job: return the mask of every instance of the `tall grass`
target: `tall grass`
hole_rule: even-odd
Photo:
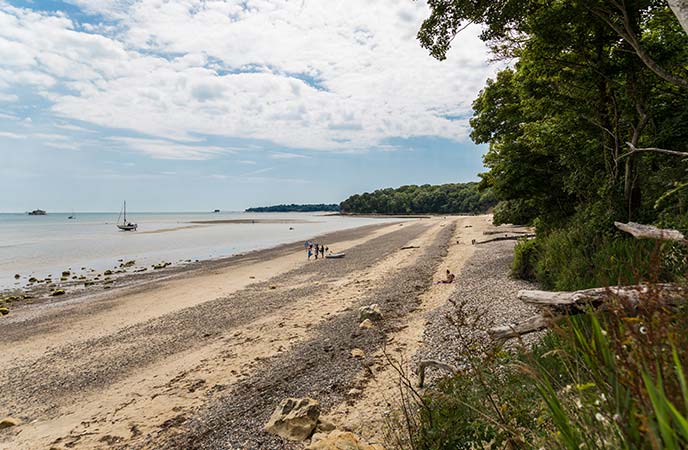
[[[620,300],[613,300],[605,311],[575,315],[545,335],[533,346],[520,345],[514,352],[483,344],[476,352],[463,347],[467,369],[462,373],[444,380],[432,389],[407,398],[405,414],[414,418],[402,422],[414,425],[403,427],[406,438],[395,443],[396,447],[416,450],[445,449],[652,449],[688,449],[688,385],[685,369],[688,364],[688,314],[685,306],[667,308],[659,304],[656,292],[652,291],[642,296],[641,307],[635,309]]]

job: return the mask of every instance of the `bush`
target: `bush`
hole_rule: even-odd
[[[518,240],[518,242],[514,249],[514,258],[512,264],[512,276],[521,279],[532,281],[536,280],[536,266],[538,258],[538,242],[534,239],[523,238]]]
[[[535,268],[536,278],[545,289],[560,290],[574,290],[611,285],[621,285],[632,284],[636,282],[671,281],[684,276],[686,272],[686,248],[676,244],[634,239],[620,233],[596,233],[593,226],[575,224],[565,228],[552,231],[538,239]]]
[[[547,333],[541,341],[530,349],[522,347],[511,353],[496,349],[481,357],[471,355],[468,371],[443,381],[433,390],[420,397],[417,408],[406,408],[407,413],[417,410],[417,415],[404,423],[410,425],[410,437],[402,447],[416,450],[497,448],[552,449],[688,449],[688,385],[685,368],[688,364],[688,316],[685,309],[668,309],[658,306],[657,293],[652,291],[642,297],[642,307],[634,310],[619,302],[612,302],[608,311],[573,316],[561,326]]]

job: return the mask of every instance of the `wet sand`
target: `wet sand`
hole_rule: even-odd
[[[0,390],[3,394],[0,414],[20,418],[24,424],[0,432],[0,448],[301,448],[301,444],[288,443],[262,432],[262,423],[284,396],[316,395],[326,410],[343,423],[355,421],[354,414],[339,407],[352,387],[366,388],[366,368],[378,365],[381,348],[390,339],[411,342],[423,334],[420,312],[444,301],[448,286],[431,284],[451,263],[457,270],[476,248],[469,243],[489,227],[488,216],[437,218],[399,224],[385,224],[333,233],[322,239],[333,251],[346,251],[345,259],[306,261],[302,244],[295,244],[150,276],[105,293],[77,296],[60,302],[20,307],[0,322],[4,345],[0,358]],[[375,330],[359,330],[357,318],[358,306],[379,302],[386,318]],[[353,347],[365,349],[366,358],[353,358],[350,352]]]

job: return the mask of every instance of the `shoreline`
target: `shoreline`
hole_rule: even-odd
[[[158,278],[41,305],[27,306],[2,319],[5,349],[0,355],[0,388],[4,397],[0,415],[18,418],[24,423],[0,433],[0,445],[19,449],[48,448],[158,448],[268,448],[303,449],[303,444],[286,442],[262,431],[266,419],[283,398],[308,396],[320,400],[324,417],[343,429],[360,429],[388,410],[384,392],[393,392],[393,374],[385,364],[384,348],[407,352],[407,362],[420,346],[428,313],[444,303],[459,285],[436,284],[450,267],[460,280],[473,252],[490,253],[489,246],[470,245],[485,230],[492,230],[488,215],[367,225],[316,237],[335,251],[346,251],[346,258],[307,260],[300,241],[178,269],[170,268]],[[369,329],[359,326],[359,307],[379,303],[383,318]]]
[[[225,256],[200,260],[187,260],[174,263],[163,261],[150,267],[133,266],[99,272],[93,272],[93,276],[86,279],[74,279],[62,280],[58,278],[52,283],[43,282],[28,284],[18,288],[0,290],[0,306],[10,307],[10,313],[6,316],[0,316],[0,325],[12,321],[12,313],[30,306],[55,305],[68,302],[73,303],[90,297],[116,296],[121,289],[154,288],[146,285],[166,280],[193,275],[196,272],[225,268],[250,261],[282,256],[287,253],[296,250],[298,245],[302,247],[302,241],[298,240]],[[368,233],[384,227],[405,222],[392,222],[381,224],[371,224],[320,234],[310,239],[334,241],[351,233]],[[63,289],[66,293],[56,296],[51,295],[57,289]],[[128,261],[117,261],[122,265],[126,265]],[[106,274],[111,270],[112,274]]]

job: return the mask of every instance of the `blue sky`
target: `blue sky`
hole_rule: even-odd
[[[328,2],[275,0],[166,2],[161,0],[0,1],[0,190],[0,212],[24,211],[40,207],[52,211],[113,211],[125,197],[133,211],[173,211],[238,210],[251,206],[281,203],[336,203],[354,193],[407,184],[441,183],[475,180],[482,169],[481,156],[485,149],[469,142],[470,103],[495,69],[486,63],[486,51],[473,28],[464,32],[447,62],[436,62],[418,45],[414,35],[428,8],[423,2],[371,1]]]

